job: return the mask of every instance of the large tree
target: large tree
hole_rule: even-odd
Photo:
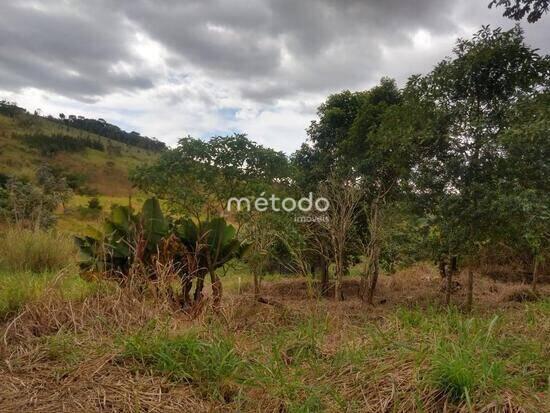
[[[429,194],[432,201],[431,213],[437,217],[439,227],[446,230],[447,243],[457,249],[451,253],[459,253],[470,258],[471,267],[480,247],[488,242],[494,232],[495,211],[492,206],[496,201],[500,161],[506,152],[499,138],[515,123],[513,109],[520,101],[532,99],[547,90],[550,71],[549,59],[525,44],[522,31],[519,27],[506,31],[484,27],[469,40],[460,39],[454,50],[454,57],[440,62],[428,76],[412,78],[407,87],[423,101],[436,106],[444,127],[439,130],[441,137],[435,158],[429,158],[423,166],[425,174],[419,184]],[[471,309],[473,274],[470,270],[469,277],[469,296],[467,307]]]
[[[278,185],[286,185],[290,173],[287,159],[284,154],[257,144],[241,133],[230,136],[217,136],[205,141],[189,137],[181,139],[175,149],[165,151],[154,164],[139,168],[132,174],[132,180],[140,188],[170,201],[170,205],[179,212],[192,215],[198,219],[205,214],[214,216],[223,213],[229,199],[233,197],[253,197]]]

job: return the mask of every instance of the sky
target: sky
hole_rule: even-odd
[[[391,76],[402,86],[411,74],[427,72],[445,56],[450,56],[457,37],[469,37],[483,25],[510,28],[517,23],[502,17],[502,9],[488,9],[489,0],[220,0],[13,0],[0,2],[0,98],[14,101],[31,111],[39,108],[44,115],[72,114],[104,119],[129,131],[134,130],[174,146],[180,138],[190,135],[202,139],[217,135],[245,133],[254,141],[290,154],[307,139],[306,129],[316,116],[316,109],[329,94],[345,90],[364,90],[375,85],[384,76]],[[534,24],[522,23],[528,43],[546,53],[550,52],[550,16]]]

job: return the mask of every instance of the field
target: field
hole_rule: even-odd
[[[461,289],[453,295],[454,307],[442,307],[439,276],[430,264],[421,264],[382,278],[374,307],[363,304],[355,295],[357,280],[352,276],[344,281],[345,302],[310,296],[306,279],[273,275],[265,280],[261,289],[267,305],[258,302],[252,297],[250,276],[240,264],[229,271],[224,278],[226,297],[220,314],[207,309],[195,320],[175,308],[168,296],[160,293],[158,286],[122,288],[106,280],[86,281],[74,275],[74,268],[47,274],[0,274],[0,281],[4,287],[11,282],[11,291],[17,291],[16,278],[20,289],[34,288],[5,314],[1,329],[0,411],[200,411],[283,411],[294,412],[343,411],[433,412],[450,411],[545,411],[549,403],[550,301],[546,299],[531,302],[522,285],[479,278],[474,313],[467,315],[460,308],[465,298]],[[8,297],[0,296],[3,306]]]

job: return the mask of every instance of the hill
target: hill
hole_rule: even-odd
[[[98,195],[113,197],[127,197],[131,190],[131,185],[128,179],[129,170],[138,165],[149,162],[156,158],[159,152],[143,148],[144,137],[139,137],[134,144],[129,144],[74,127],[67,122],[43,117],[36,114],[29,114],[23,108],[12,107],[13,111],[0,113],[0,174],[32,178],[37,167],[45,163],[57,169],[70,182],[76,194],[93,196]]]

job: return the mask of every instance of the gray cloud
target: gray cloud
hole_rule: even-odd
[[[77,101],[76,107],[86,106],[89,114],[104,104],[110,101],[110,113],[119,113],[121,123],[132,123],[125,106],[140,106],[145,111],[163,110],[167,115],[160,130],[155,129],[154,117],[143,117],[134,121],[135,127],[152,128],[142,132],[160,136],[164,133],[187,133],[175,119],[186,110],[184,126],[199,134],[214,130],[248,128],[273,136],[275,132],[253,122],[263,122],[271,128],[291,113],[296,115],[292,121],[299,141],[307,124],[305,109],[298,113],[296,108],[314,108],[329,93],[344,89],[355,90],[370,87],[385,74],[404,82],[411,73],[424,73],[451,51],[456,36],[468,36],[483,24],[510,28],[515,23],[501,16],[502,10],[488,9],[488,0],[257,0],[93,0],[16,0],[0,2],[0,90],[22,95],[30,87],[46,92],[45,97],[57,95]],[[550,49],[550,26],[546,15],[541,22],[531,25],[524,23],[528,42],[546,52]],[[219,107],[233,107],[252,114],[227,126],[227,119],[216,116]]]
[[[124,67],[139,67],[139,61],[132,53],[130,47],[131,38],[129,28],[118,15],[106,13],[99,14],[84,6],[80,8],[64,8],[60,2],[44,4],[44,8],[32,7],[32,3],[4,3],[0,15],[0,88],[9,88],[34,87],[49,90],[81,100],[87,100],[119,90],[127,90],[152,87],[153,83],[147,74],[135,73],[125,73]],[[123,69],[117,71],[117,64]]]

